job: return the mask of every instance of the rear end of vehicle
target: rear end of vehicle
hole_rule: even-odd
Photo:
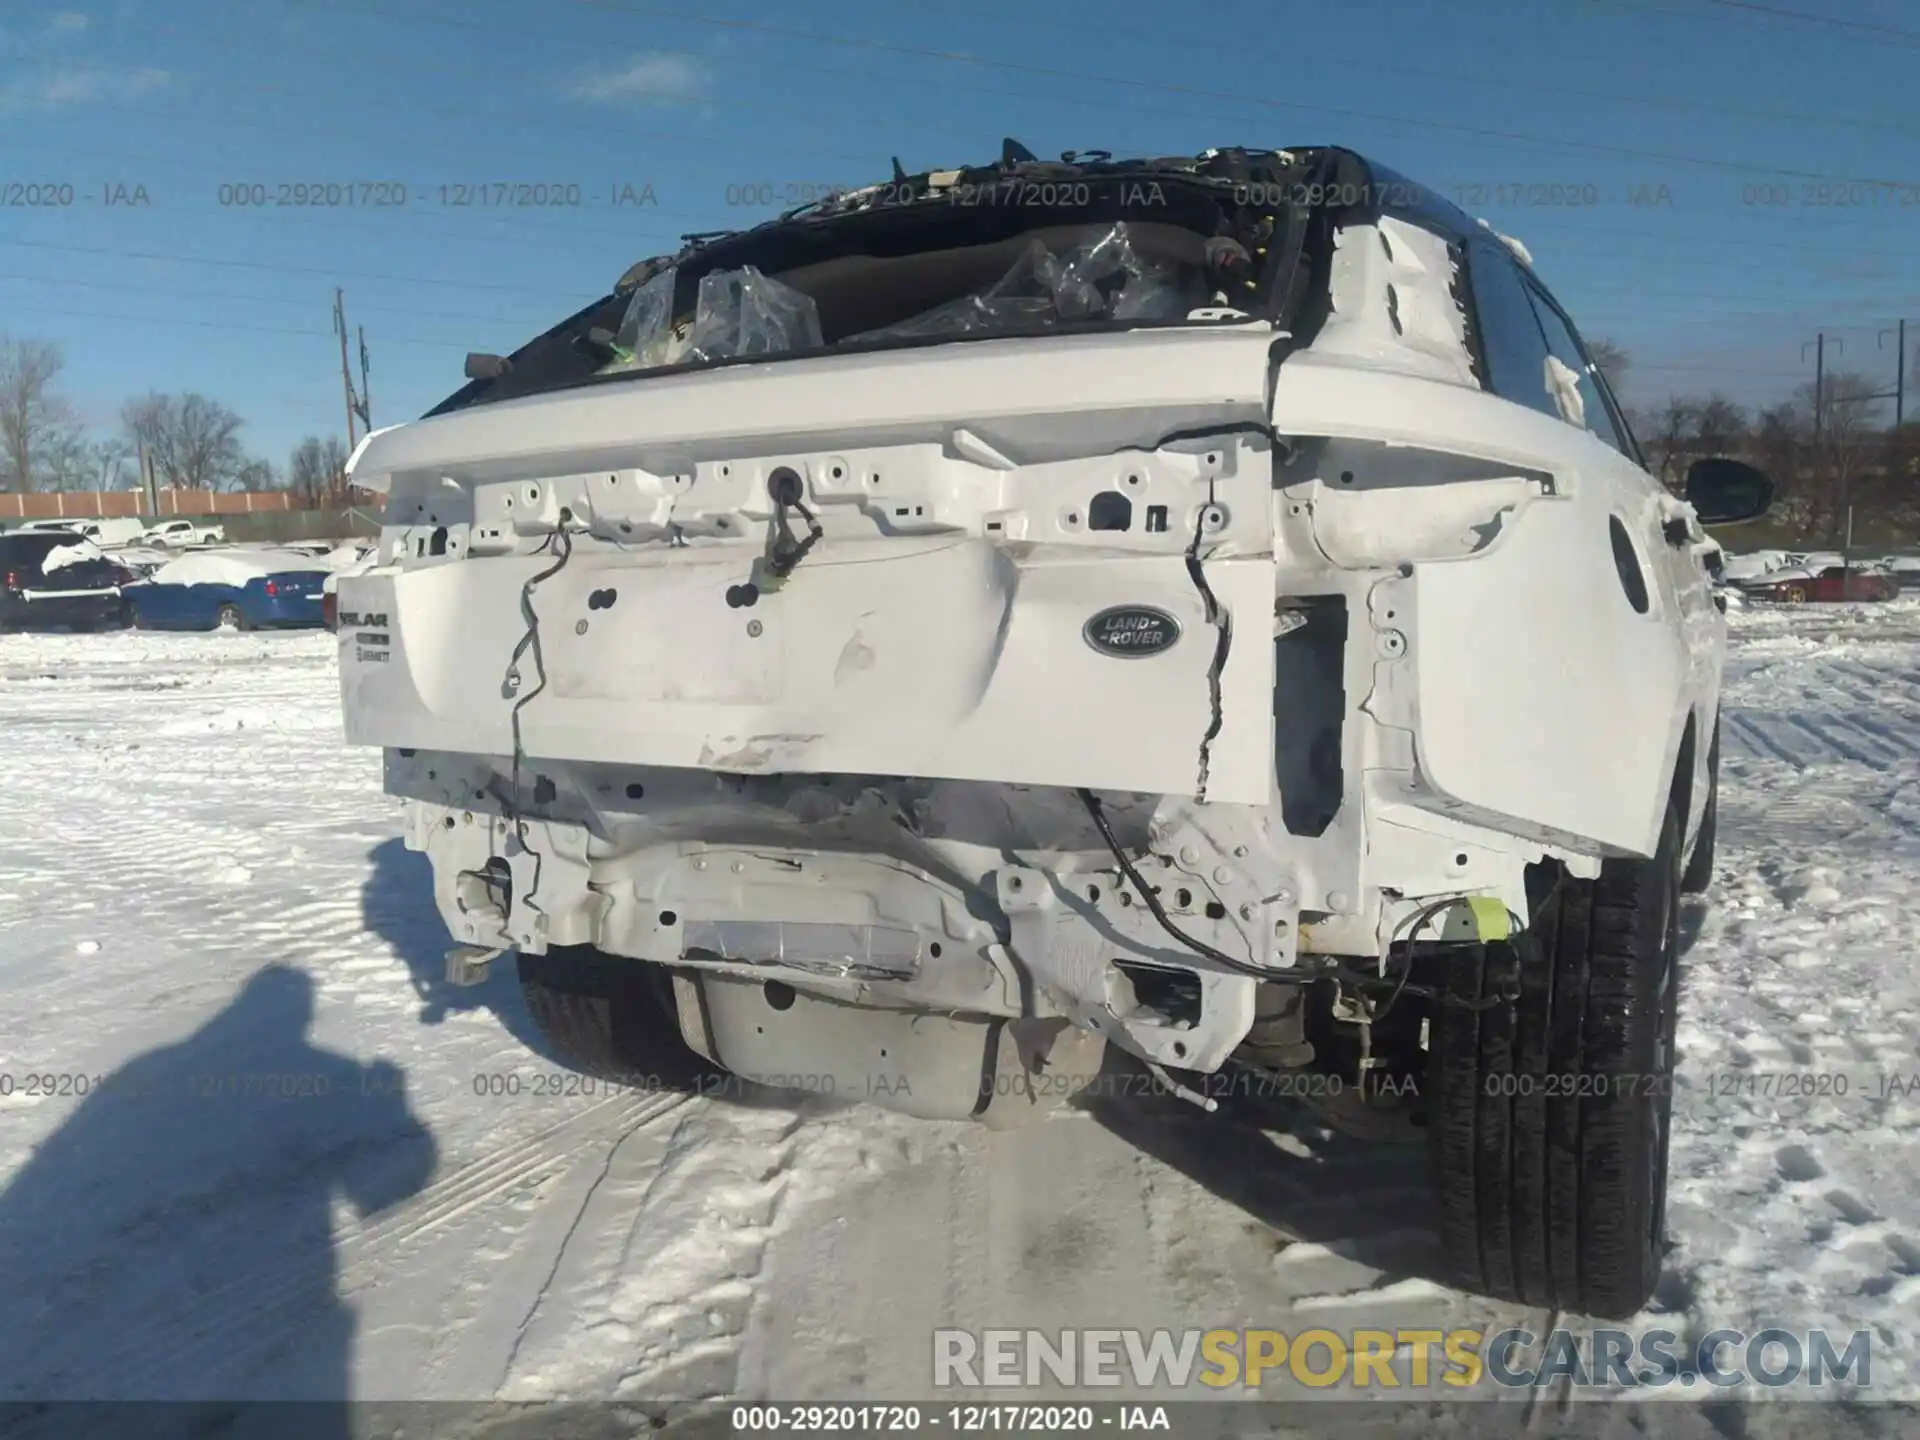
[[[311,628],[323,624],[322,587],[327,577],[324,571],[280,571],[250,580],[240,589],[238,602],[243,620],[249,628]]]
[[[100,554],[95,546],[76,534],[22,531],[0,536],[0,629],[60,629],[89,630],[116,627],[124,622],[121,585],[127,573]]]
[[[1193,163],[1027,165],[914,177],[910,203],[854,197],[636,270],[622,288],[479,377],[422,421],[370,436],[351,461],[354,484],[389,493],[375,565],[338,583],[338,638],[347,740],[378,747],[454,939],[448,976],[468,981],[513,949],[534,1015],[573,1062],[608,1075],[660,1075],[687,1052],[736,1074],[951,1119],[1026,1120],[1092,1085],[1110,1046],[1206,1109],[1223,1097],[1317,1095],[1348,1125],[1416,1136],[1429,1115],[1450,1121],[1435,1162],[1467,1231],[1499,1219],[1461,1195],[1459,1135],[1472,1132],[1485,1036],[1558,961],[1519,939],[1535,914],[1590,913],[1594,885],[1658,870],[1676,887],[1708,758],[1721,638],[1690,513],[1568,420],[1488,394],[1463,320],[1454,243],[1421,223],[1322,198],[1381,189],[1342,152],[1212,152]],[[1609,1306],[1650,1283],[1638,1248],[1614,1290],[1567,1281],[1556,1293]],[[1616,1171],[1644,1231],[1652,1182],[1644,1168]],[[1633,1022],[1634,1064],[1658,1042],[1658,1003]],[[1670,960],[1669,906],[1640,925]],[[1638,1109],[1632,1143],[1666,1153]]]
[[[227,585],[169,583],[150,580],[129,588],[126,593],[134,626],[144,629],[200,631],[215,629],[224,623],[237,624],[239,590]]]

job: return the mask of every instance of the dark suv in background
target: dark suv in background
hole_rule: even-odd
[[[74,532],[37,531],[0,534],[0,631],[54,627],[78,629],[114,628],[126,624],[126,611],[120,587],[132,578],[131,571],[98,554],[46,568],[47,559],[57,550],[74,545],[93,546]]]

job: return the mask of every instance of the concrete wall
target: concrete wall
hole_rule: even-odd
[[[212,519],[224,528],[229,540],[237,542],[282,542],[298,540],[329,540],[378,536],[379,510],[358,508],[351,510],[284,510],[216,514]],[[0,531],[20,523],[0,512]],[[42,518],[36,514],[26,518]]]
[[[301,499],[289,491],[245,492],[221,492],[164,488],[157,492],[155,509],[148,509],[144,492],[137,490],[94,492],[0,492],[0,524],[8,520],[80,517],[171,517],[276,515],[295,512],[303,508]]]
[[[283,542],[297,540],[342,540],[352,537],[376,537],[379,531],[379,511],[361,509],[355,510],[295,511],[276,514],[229,515],[218,517],[229,539],[236,542]]]

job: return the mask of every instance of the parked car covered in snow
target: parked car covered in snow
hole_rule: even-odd
[[[1901,594],[1900,582],[1882,570],[1858,565],[1850,567],[1834,564],[1817,570],[1801,567],[1783,569],[1746,582],[1741,587],[1750,598],[1785,603],[1828,602],[1866,602],[1892,600]]]
[[[1904,589],[1920,585],[1920,556],[1906,555],[1891,555],[1883,558],[1881,566],[1885,573]]]
[[[321,622],[321,586],[326,574],[307,556],[274,550],[225,551],[185,555],[158,568],[149,579],[127,587],[125,593],[132,610],[132,623],[140,628],[194,630],[317,627]]]
[[[148,527],[144,533],[144,543],[172,548],[186,548],[223,544],[226,540],[225,526],[218,524],[206,524],[186,519],[168,519]]]
[[[60,628],[84,630],[121,627],[126,621],[121,588],[135,578],[82,535],[50,529],[24,529],[0,535],[0,630]]]
[[[1789,567],[1786,553],[1777,549],[1725,555],[1723,563],[1722,580],[1731,585],[1743,585],[1759,580],[1772,573]]]
[[[1678,993],[1678,901],[1712,876],[1724,622],[1712,599],[1705,528],[1764,514],[1771,484],[1735,460],[1696,462],[1681,501],[1649,475],[1616,398],[1523,248],[1406,178],[1337,148],[1042,162],[1009,141],[999,163],[905,176],[638,264],[606,295],[509,356],[470,356],[471,382],[419,421],[372,434],[351,458],[353,483],[388,494],[377,565],[339,582],[340,673],[347,740],[379,747],[454,940],[449,978],[472,982],[508,952],[550,1042],[581,1069],[634,1080],[701,1063],[774,1084],[788,1076],[923,1115],[1010,1124],[1091,1083],[1109,1046],[1203,1108],[1223,1094],[1339,1094],[1325,1114],[1364,1134],[1387,1127],[1429,1145],[1440,1229],[1459,1284],[1526,1303],[1624,1317],[1648,1300],[1660,1266]]]

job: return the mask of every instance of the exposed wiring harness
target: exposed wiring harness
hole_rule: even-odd
[[[1379,1023],[1404,993],[1411,990],[1434,1003],[1474,1010],[1487,1010],[1505,1002],[1509,997],[1502,995],[1490,996],[1478,1001],[1466,1001],[1435,991],[1432,987],[1410,985],[1419,928],[1435,917],[1463,903],[1462,897],[1454,896],[1431,903],[1396,924],[1389,931],[1380,949],[1378,977],[1366,977],[1346,970],[1341,977],[1370,985],[1380,983],[1390,962],[1392,947],[1404,934],[1406,947],[1400,979],[1385,1002],[1369,1016],[1369,1023]],[[1525,933],[1518,918],[1509,910],[1507,914],[1509,930],[1505,943],[1525,943]],[[1478,940],[1482,948],[1489,942]]]
[[[1089,789],[1082,787],[1076,792],[1089,814],[1097,830],[1113,855],[1121,871],[1138,892],[1152,915],[1166,931],[1188,949],[1235,972],[1273,981],[1305,983],[1316,977],[1276,973],[1230,956],[1181,930],[1172,922],[1151,886],[1142,878],[1119,844],[1098,800]]]
[[[1405,934],[1407,949],[1400,978],[1380,1010],[1371,1015],[1369,1023],[1378,1022],[1409,989],[1434,1001],[1480,1010],[1504,1003],[1504,995],[1472,1002],[1451,1000],[1428,987],[1410,984],[1418,929],[1437,915],[1462,903],[1462,898],[1456,895],[1427,905],[1391,927],[1380,951],[1380,974],[1370,976],[1340,965],[1298,973],[1265,969],[1228,955],[1181,930],[1169,917],[1152,887],[1146,882],[1121,848],[1097,797],[1082,786],[1076,792],[1124,876],[1135,888],[1159,925],[1188,949],[1237,973],[1274,983],[1309,984],[1328,976],[1371,988],[1382,984],[1393,946]],[[1514,937],[1522,934],[1517,916],[1507,912]]]
[[[784,579],[800,562],[823,535],[822,526],[803,501],[804,486],[799,475],[789,467],[779,467],[768,478],[768,491],[775,505],[774,521],[765,559],[768,571],[775,580]],[[789,524],[788,510],[798,514],[806,523],[808,534],[804,540],[796,539]]]
[[[520,810],[521,770],[525,758],[521,727],[521,711],[548,686],[539,633],[539,618],[531,603],[535,588],[560,572],[570,560],[573,546],[567,527],[574,517],[568,508],[560,511],[560,525],[541,548],[558,554],[555,564],[529,578],[522,587],[519,606],[528,628],[511,654],[502,690],[516,697],[510,712],[512,743],[511,772],[508,793],[501,797],[504,816],[512,825],[521,849],[534,857],[533,883],[521,900],[528,908],[543,916],[547,913],[533,900],[539,889],[543,857],[528,844],[524,817]],[[532,689],[521,690],[519,663],[530,651],[538,682]],[[499,857],[490,852],[489,862]]]

